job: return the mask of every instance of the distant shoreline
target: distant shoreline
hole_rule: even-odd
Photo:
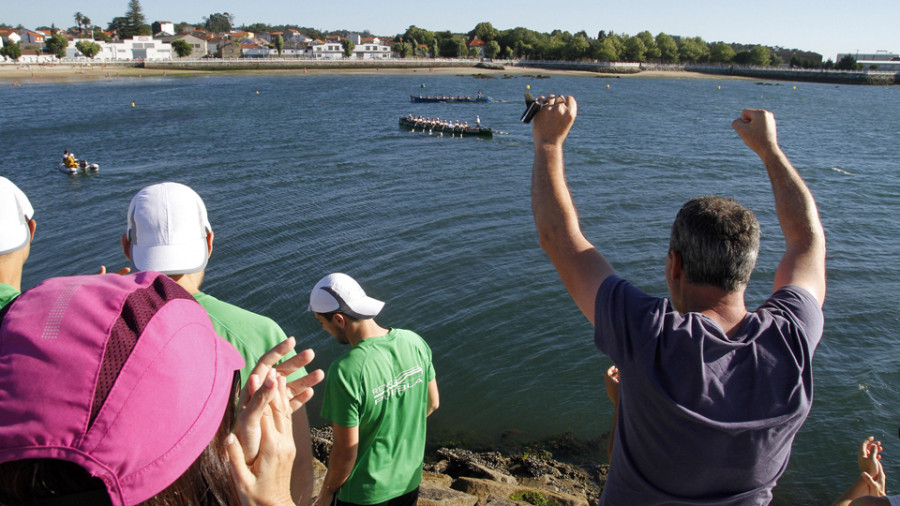
[[[541,68],[508,66],[501,69],[483,68],[472,66],[429,66],[401,68],[392,67],[322,68],[270,69],[247,69],[239,68],[224,70],[177,69],[156,67],[146,68],[115,64],[111,65],[94,64],[90,65],[61,63],[49,65],[0,65],[0,81],[7,85],[15,81],[22,85],[41,83],[93,81],[151,77],[176,77],[230,74],[263,75],[410,75],[414,74],[484,76],[488,77],[519,76],[573,76],[623,78],[652,78],[719,79],[744,79],[736,76],[715,76],[689,71],[646,71],[625,74],[575,70],[561,70]]]
[[[177,77],[220,74],[309,75],[352,75],[417,74],[458,75],[494,77],[513,76],[552,76],[557,75],[611,78],[745,79],[813,82],[855,85],[887,85],[900,84],[900,74],[853,72],[833,72],[817,70],[800,70],[734,67],[645,65],[640,68],[635,63],[628,66],[545,62],[529,66],[509,65],[484,65],[453,63],[439,60],[406,62],[368,62],[276,61],[241,59],[186,62],[177,61],[120,64],[56,63],[43,65],[37,64],[0,64],[0,82],[21,85],[41,83],[92,81],[150,77]]]

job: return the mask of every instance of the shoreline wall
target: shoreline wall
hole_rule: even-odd
[[[481,65],[479,61],[427,59],[418,59],[402,60],[398,59],[382,60],[323,60],[301,59],[268,59],[243,58],[239,59],[215,59],[193,60],[149,61],[143,63],[143,67],[149,69],[161,69],[207,71],[260,70],[300,70],[307,69],[312,70],[323,69],[381,69],[455,68],[464,68],[477,67]],[[487,69],[491,67],[484,65]]]

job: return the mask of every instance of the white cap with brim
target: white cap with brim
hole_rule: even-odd
[[[383,302],[367,296],[361,286],[351,277],[342,273],[332,273],[321,279],[315,286],[311,292],[308,310],[317,313],[327,313],[340,312],[357,319],[369,319],[378,315],[384,306]]]
[[[145,187],[137,193],[131,202],[128,213],[127,232],[131,247],[131,259],[136,269],[155,271],[171,275],[193,273],[205,269],[209,253],[207,237],[211,230],[204,203],[196,192],[183,184],[167,182]]]
[[[30,241],[30,229],[27,222],[33,217],[34,211],[26,195],[14,184],[4,177],[0,176],[0,255],[2,255],[16,251],[25,247]]]

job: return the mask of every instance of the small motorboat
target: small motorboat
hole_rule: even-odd
[[[95,173],[99,171],[99,164],[95,163],[88,163],[83,160],[78,160],[78,167],[67,167],[62,161],[58,165],[59,171],[65,174],[74,175],[80,173]]]

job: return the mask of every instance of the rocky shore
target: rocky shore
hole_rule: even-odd
[[[438,445],[426,451],[425,468],[418,502],[419,506],[492,506],[519,505],[550,506],[590,506],[598,501],[606,478],[608,465],[599,463],[605,453],[605,439],[582,441],[567,433],[554,438],[476,451],[455,446]],[[317,495],[324,477],[333,439],[331,428],[312,429],[312,435],[315,475],[315,494]]]

